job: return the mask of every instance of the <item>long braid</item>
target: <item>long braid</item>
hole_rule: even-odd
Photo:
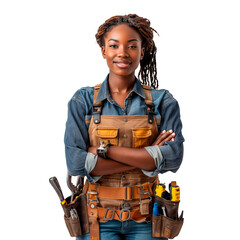
[[[105,23],[100,26],[96,35],[95,34],[96,40],[100,47],[105,45],[104,41],[104,37],[106,33],[110,31],[113,26],[124,23],[133,28],[139,33],[142,38],[142,47],[145,48],[144,55],[143,59],[140,62],[140,70],[138,76],[143,84],[148,85],[154,88],[154,89],[158,88],[157,70],[156,63],[156,55],[157,49],[153,40],[153,32],[157,33],[150,25],[150,21],[147,19],[139,16],[135,14],[129,14],[127,15],[120,15],[114,16],[105,21]]]

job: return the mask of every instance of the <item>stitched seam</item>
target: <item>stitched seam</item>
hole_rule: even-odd
[[[84,104],[84,100],[83,102],[82,100],[78,95],[77,97],[75,96],[71,99],[82,104]]]
[[[175,101],[177,101],[173,98],[170,99],[163,103],[162,107],[164,107],[169,104]]]

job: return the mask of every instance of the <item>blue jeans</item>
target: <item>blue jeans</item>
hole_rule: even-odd
[[[158,240],[168,240],[165,238],[152,238],[152,224],[147,222],[137,223],[135,221],[131,220],[126,221],[122,222],[116,220],[112,220],[105,223],[100,223],[100,240]],[[77,238],[75,239],[77,240],[90,240],[90,234],[86,234],[82,236]]]

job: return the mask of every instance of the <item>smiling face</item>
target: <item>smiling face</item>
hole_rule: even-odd
[[[105,45],[101,47],[103,56],[106,60],[110,71],[111,76],[117,75],[118,76],[126,76],[133,77],[136,69],[138,67],[140,60],[143,56],[144,50],[142,47],[142,41],[140,36],[138,32],[132,28],[125,24],[121,24],[113,27],[110,31],[105,34],[104,41]]]

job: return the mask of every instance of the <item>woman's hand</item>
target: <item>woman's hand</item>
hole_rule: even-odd
[[[158,137],[156,139],[152,145],[154,145],[163,146],[165,142],[172,141],[174,141],[175,132],[174,134],[173,130],[168,130],[170,131],[163,130],[165,131],[162,131]]]

